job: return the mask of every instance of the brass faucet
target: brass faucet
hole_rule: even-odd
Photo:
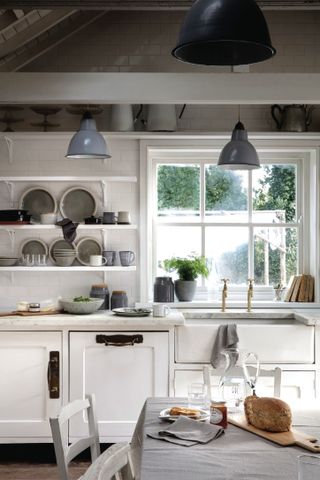
[[[222,291],[222,306],[221,311],[224,312],[225,312],[226,308],[226,299],[228,295],[228,293],[227,282],[230,280],[225,278],[220,280],[224,283]]]
[[[247,312],[251,312],[252,308],[253,290],[253,279],[248,279],[249,284],[247,294]]]

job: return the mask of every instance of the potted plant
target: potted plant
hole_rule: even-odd
[[[175,281],[175,292],[179,301],[192,301],[194,297],[197,283],[196,280],[200,275],[206,278],[209,276],[209,271],[205,257],[199,256],[189,256],[185,258],[173,257],[169,259],[165,259],[162,263],[164,269],[169,272],[175,271],[178,273],[179,279]]]

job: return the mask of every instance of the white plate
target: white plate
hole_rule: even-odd
[[[90,265],[90,256],[93,255],[102,255],[102,247],[100,243],[94,238],[90,237],[83,237],[77,244],[77,259],[81,264],[86,266]]]
[[[160,412],[159,417],[160,419],[170,421],[174,421],[178,419],[181,415],[177,416],[173,416],[169,413],[172,407],[165,409]],[[208,419],[210,415],[209,416],[209,412],[201,409],[199,409],[200,414],[200,418],[196,418],[189,416],[186,418],[193,418],[197,421],[204,421]],[[184,405],[183,408],[186,408]]]
[[[97,203],[95,198],[93,194],[87,189],[83,187],[72,187],[65,192],[62,197],[60,203],[60,211],[63,217],[71,219],[74,222],[82,222],[85,218],[90,217],[95,215],[97,210]]]

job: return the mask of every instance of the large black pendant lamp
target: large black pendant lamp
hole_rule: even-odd
[[[267,24],[262,12],[254,0],[197,0],[187,13],[181,30],[177,46],[172,50],[172,55],[178,59],[188,63],[204,65],[222,65],[226,66],[251,64],[267,60],[277,52],[272,45]]]

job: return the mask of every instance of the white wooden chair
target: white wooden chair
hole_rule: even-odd
[[[257,384],[257,389],[259,392],[259,378],[268,378],[273,379],[273,397],[280,397],[281,391],[281,378],[282,372],[280,368],[277,367],[273,369],[262,369],[260,368],[258,381]],[[213,385],[211,380],[213,376],[220,378],[224,371],[219,369],[214,369],[210,366],[203,366],[203,376],[204,382],[207,387],[207,397],[210,402],[211,398],[211,393]],[[233,377],[243,377],[243,371],[241,366],[235,366],[228,371],[228,376]],[[249,396],[251,394],[251,390],[246,383],[246,392]],[[249,374],[253,370],[252,367],[248,366]]]
[[[119,480],[123,479],[134,480],[134,475],[130,455],[130,445],[126,443],[115,444],[100,455],[100,448],[97,419],[95,413],[95,399],[94,395],[90,395],[84,400],[76,400],[68,404],[62,408],[58,416],[50,419],[50,423],[59,475],[60,480],[70,480],[68,469],[69,463],[79,454],[90,447],[92,464],[86,472],[81,478],[81,480],[107,480],[112,479]],[[87,410],[89,435],[76,441],[68,446],[68,421],[75,415],[83,411]],[[123,470],[124,474],[122,477],[121,470]]]

